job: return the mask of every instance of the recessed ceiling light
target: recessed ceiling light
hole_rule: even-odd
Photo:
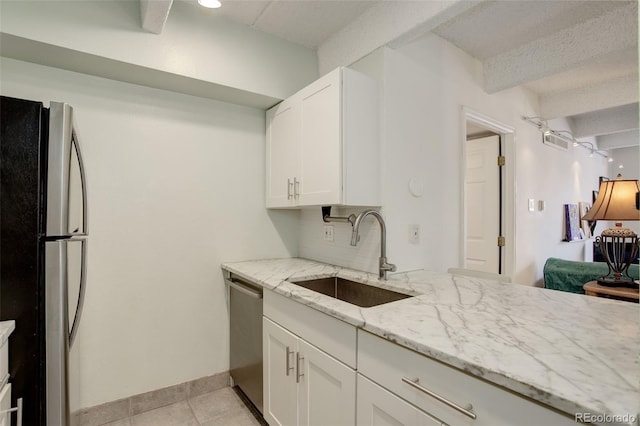
[[[221,2],[218,0],[198,0],[198,3],[202,6],[208,8],[218,8],[222,6]]]

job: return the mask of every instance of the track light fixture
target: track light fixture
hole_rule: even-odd
[[[602,150],[598,150],[591,142],[584,142],[576,140],[571,131],[563,130],[554,130],[549,128],[546,120],[544,120],[540,117],[530,117],[522,116],[522,119],[535,127],[546,136],[552,135],[569,142],[575,147],[580,146],[590,151],[589,157],[593,157],[594,153],[608,159],[609,163],[614,160],[608,156],[608,152]],[[566,136],[562,134],[565,133],[570,136]]]

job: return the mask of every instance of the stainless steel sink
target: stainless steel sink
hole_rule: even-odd
[[[348,280],[337,277],[324,278],[300,281],[290,281],[294,284],[361,307],[371,307],[411,297],[412,296],[381,288]]]

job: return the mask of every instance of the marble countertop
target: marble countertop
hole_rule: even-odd
[[[640,410],[639,324],[640,320],[638,304],[507,283],[426,271],[417,271],[390,275],[389,281],[379,281],[377,275],[298,258],[226,263],[222,265],[223,269],[363,329],[570,414],[581,413],[637,417]],[[290,280],[319,278],[337,276],[410,294],[414,297],[370,308],[361,308],[289,283]],[[631,422],[621,421],[607,424],[637,424],[634,418]]]
[[[15,327],[15,321],[13,320],[10,320],[6,321],[0,321],[0,347],[3,346],[8,339],[11,333],[14,331]]]

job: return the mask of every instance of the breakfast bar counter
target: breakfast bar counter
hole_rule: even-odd
[[[640,406],[639,371],[639,312],[636,304],[521,285],[422,270],[390,275],[389,281],[379,281],[377,275],[299,258],[290,258],[227,263],[221,265],[224,270],[388,340],[573,416],[591,416],[595,423],[610,424],[636,424]],[[295,280],[322,278],[335,276],[408,294],[412,297],[368,308],[362,308],[293,284]]]

